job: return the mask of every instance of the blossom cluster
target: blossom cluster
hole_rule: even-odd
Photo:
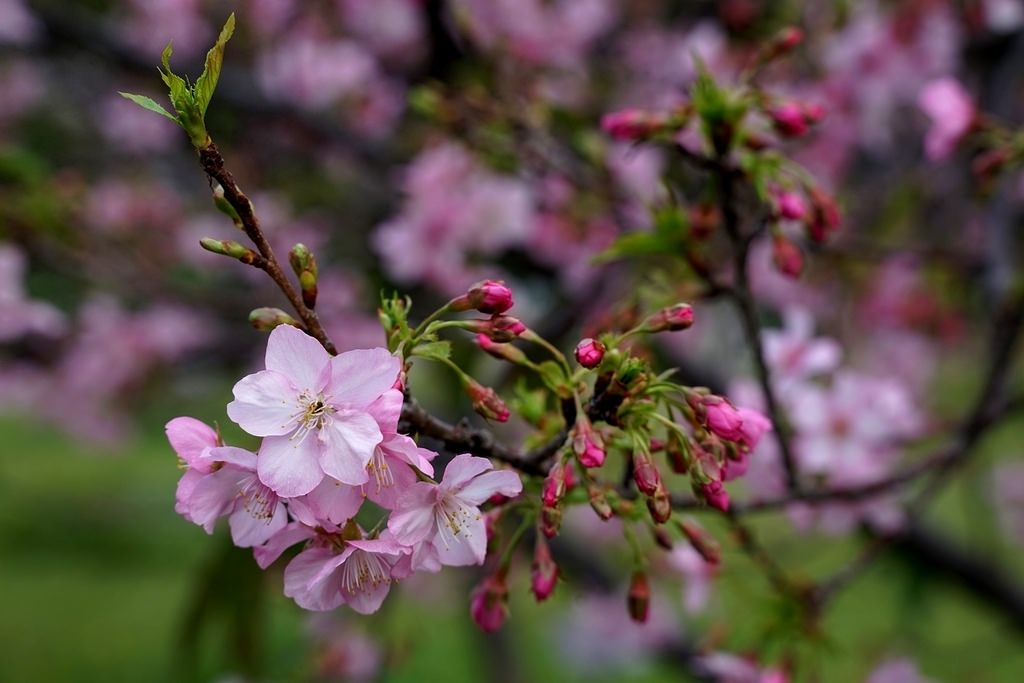
[[[486,555],[487,533],[481,506],[494,496],[516,497],[523,488],[517,473],[494,469],[489,460],[465,454],[456,456],[448,464],[441,482],[432,480],[434,454],[397,430],[404,396],[398,387],[403,362],[382,348],[349,351],[332,357],[317,340],[291,325],[273,329],[267,343],[266,368],[237,382],[227,414],[246,432],[263,439],[256,453],[222,443],[217,431],[191,417],[176,418],[167,424],[167,436],[186,468],[178,487],[176,509],[183,517],[211,532],[219,518],[227,516],[233,541],[240,547],[252,547],[257,561],[265,569],[289,547],[303,542],[303,550],[286,565],[284,593],[308,610],[330,610],[344,604],[363,614],[378,610],[394,582],[419,571],[437,572],[442,566],[481,564]],[[368,533],[355,521],[368,499],[380,513],[375,527]]]

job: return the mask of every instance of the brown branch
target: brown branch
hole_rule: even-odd
[[[336,355],[337,349],[324,330],[315,311],[305,305],[301,297],[281,267],[268,241],[263,233],[251,202],[239,187],[232,174],[226,169],[223,158],[216,144],[212,142],[199,150],[199,159],[205,172],[211,180],[219,184],[223,190],[225,199],[238,214],[244,231],[255,246],[264,260],[251,264],[264,270],[278,286],[287,298],[305,326],[307,332],[319,341],[330,354]]]

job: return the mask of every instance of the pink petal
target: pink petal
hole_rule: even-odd
[[[207,448],[211,448],[217,445],[217,435],[213,429],[199,420],[189,417],[178,417],[169,421],[165,427],[166,436],[176,454],[191,466]]]
[[[402,392],[395,389],[390,389],[384,393],[366,408],[366,412],[373,416],[377,422],[383,434],[388,435],[396,434],[397,426],[405,399]]]
[[[328,393],[332,396],[332,401],[352,407],[364,407],[371,404],[394,386],[401,368],[401,361],[382,348],[351,350],[331,359],[331,376]]]
[[[239,505],[229,518],[229,525],[233,541],[236,546],[244,548],[262,545],[287,525],[288,521],[286,509],[283,503],[278,502],[271,518],[254,517],[244,505]]]
[[[368,482],[363,485],[362,489],[367,497],[380,507],[391,510],[395,508],[404,492],[416,484],[418,479],[409,464],[398,458],[391,457],[389,452],[385,451],[384,461],[390,472],[391,483],[379,484],[375,477],[370,477]]]
[[[426,482],[419,482],[405,492],[398,500],[396,509],[392,511],[388,521],[388,528],[399,543],[410,547],[424,541],[434,528],[434,505],[436,498],[436,486]]]
[[[291,438],[283,436],[273,436],[265,438],[262,443],[257,460],[257,471],[260,481],[282,497],[289,498],[307,494],[315,488],[323,478],[324,474],[318,461],[320,446],[314,435],[308,434],[303,438]]]
[[[193,522],[203,527],[208,533],[212,533],[217,520],[231,511],[235,504],[239,488],[239,480],[247,475],[242,471],[227,467],[203,477],[201,481],[197,482],[188,501],[188,512]]]
[[[198,483],[203,480],[208,473],[200,471],[194,468],[190,468],[184,472],[177,486],[175,500],[175,512],[182,516],[190,522],[194,522],[189,511],[190,503],[195,488]]]
[[[486,555],[487,537],[485,524],[481,516],[461,526],[458,534],[454,534],[449,526],[440,519],[436,520],[438,531],[433,540],[433,544],[437,551],[441,564],[449,566],[463,566],[483,564]]]
[[[381,443],[383,437],[376,421],[367,413],[355,411],[341,411],[335,414],[333,422],[319,432],[322,442],[319,461],[324,473],[344,483],[358,485],[367,482],[369,478],[366,468],[372,457],[376,446]]]
[[[296,522],[288,524],[275,534],[264,544],[253,549],[254,558],[260,568],[265,569],[271,565],[288,548],[298,543],[315,537],[316,533],[312,528]]]
[[[438,454],[428,449],[419,447],[413,439],[405,435],[394,434],[386,435],[381,445],[386,455],[397,460],[403,461],[415,467],[428,476],[433,476],[434,471],[430,461]]]
[[[337,556],[329,549],[317,547],[311,547],[301,552],[289,563],[284,572],[284,594],[294,599],[299,606],[309,610],[326,611],[339,607],[344,601],[341,591],[341,578],[339,572],[334,572],[314,581],[329,563],[333,563]]]
[[[330,355],[316,339],[291,325],[280,325],[272,331],[268,340],[265,359],[266,369],[278,372],[288,378],[301,390],[307,389],[318,393],[323,387],[322,383],[326,378],[324,371],[330,361]]]
[[[492,463],[485,458],[475,457],[468,454],[462,454],[454,457],[446,467],[442,487],[451,491],[456,492],[473,478],[493,468]]]
[[[287,377],[279,373],[271,371],[262,371],[242,378],[233,388],[235,400],[227,405],[227,415],[245,431],[255,436],[272,436],[288,434],[296,428],[292,417],[300,410],[297,399],[299,392]]]
[[[327,475],[316,488],[300,500],[307,505],[312,514],[319,520],[327,520],[336,525],[341,526],[348,520],[354,517],[362,505],[364,498],[360,488],[344,484]]]
[[[217,462],[229,464],[235,466],[240,469],[252,472],[256,470],[257,456],[250,451],[240,448],[228,446],[224,446],[210,449],[204,458],[212,462]]]
[[[366,589],[353,593],[351,593],[342,589],[345,599],[345,604],[358,613],[365,615],[371,614],[377,612],[390,591],[391,584],[387,581],[383,581]]]
[[[518,495],[522,490],[522,483],[518,474],[510,470],[493,470],[482,474],[469,481],[456,495],[463,501],[472,505],[480,505],[496,493],[510,497]]]

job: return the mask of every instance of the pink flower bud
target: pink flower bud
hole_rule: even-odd
[[[736,408],[729,402],[720,396],[704,396],[701,405],[704,411],[704,418],[705,426],[713,433],[723,439],[730,441],[739,441],[743,435],[743,420]]]
[[[728,512],[730,500],[728,493],[720,481],[712,481],[701,486],[701,493],[708,505],[724,512]]]
[[[772,430],[773,426],[770,419],[756,410],[742,407],[738,409],[738,413],[742,421],[739,443],[746,447],[748,451],[754,450],[765,433]]]
[[[476,333],[486,335],[494,342],[503,343],[511,342],[528,329],[518,318],[501,314],[497,314],[486,320],[468,320],[458,322],[459,326]]]
[[[504,402],[493,389],[479,384],[470,378],[464,388],[473,403],[473,407],[476,412],[485,418],[499,422],[506,422],[510,416],[510,411]]]
[[[812,210],[811,221],[807,224],[808,234],[811,239],[819,243],[824,241],[830,233],[839,227],[840,219],[839,211],[833,198],[827,193],[817,187],[813,187],[809,190]]]
[[[575,349],[575,357],[579,364],[585,368],[591,369],[597,367],[603,359],[606,349],[604,345],[599,341],[589,338],[585,338],[578,343]]]
[[[573,443],[574,451],[583,467],[596,468],[604,464],[606,453],[600,435],[595,432],[591,424],[585,419],[581,419],[576,425]]]
[[[561,508],[544,506],[541,508],[540,521],[540,529],[544,536],[550,539],[555,537],[559,532],[562,516]]]
[[[807,213],[807,209],[804,201],[800,194],[794,192],[784,191],[780,191],[775,197],[778,208],[778,212],[781,217],[790,220],[802,220]]]
[[[513,306],[513,299],[511,289],[501,281],[485,280],[475,285],[464,295],[450,302],[450,309],[454,311],[464,311],[474,309],[486,314],[500,314],[505,312]]]
[[[526,355],[519,349],[510,344],[494,342],[487,334],[479,333],[476,337],[476,342],[481,349],[493,357],[501,360],[505,360],[514,363],[524,363],[527,359]]]
[[[629,590],[627,603],[629,614],[632,620],[639,623],[644,623],[648,620],[650,601],[650,589],[646,574],[641,571],[637,571],[632,574]]]
[[[783,52],[789,52],[796,48],[804,39],[804,32],[798,27],[794,26],[790,26],[782,29],[779,33],[776,39],[779,50]]]
[[[692,326],[694,319],[693,309],[689,304],[680,303],[660,311],[650,316],[644,323],[643,330],[650,333],[684,330]]]
[[[538,602],[546,600],[551,594],[555,588],[558,576],[558,568],[551,555],[549,546],[543,535],[537,538],[531,572],[531,590]]]
[[[723,481],[732,481],[742,476],[747,472],[749,465],[749,454],[742,452],[736,454],[735,458],[731,457],[727,457],[722,467],[722,475]]]
[[[665,117],[633,108],[605,114],[602,118],[600,124],[602,129],[615,139],[628,141],[644,139],[657,132],[665,123]]]
[[[486,578],[474,590],[471,597],[470,611],[472,619],[481,630],[487,633],[496,632],[503,624],[508,612],[507,602],[508,596],[508,590],[505,580],[504,572],[500,571],[495,574]]]
[[[787,137],[799,137],[805,135],[809,128],[803,109],[797,102],[787,102],[770,111],[770,115],[777,131]]]
[[[559,461],[553,465],[544,482],[542,493],[542,500],[544,507],[551,508],[556,508],[567,490],[566,473],[566,468],[563,462]]]
[[[799,278],[804,268],[804,260],[803,253],[800,248],[782,234],[777,233],[772,236],[772,256],[775,267],[781,274],[794,279]]]
[[[720,561],[721,553],[718,543],[703,529],[695,522],[691,520],[685,520],[679,523],[679,527],[687,538],[691,545],[706,562],[713,565],[717,565]]]
[[[605,521],[610,520],[614,513],[611,507],[604,492],[598,485],[592,483],[588,485],[588,496],[590,504],[595,513],[600,518]]]
[[[653,521],[657,524],[663,524],[671,518],[672,510],[671,499],[663,483],[659,482],[659,485],[655,493],[647,498],[646,502],[648,509]]]
[[[826,116],[826,110],[821,104],[815,103],[806,103],[803,107],[804,116],[807,123],[812,125],[820,122]]]
[[[661,486],[661,479],[659,471],[649,455],[641,451],[638,451],[633,454],[633,477],[638,489],[646,495],[651,496],[655,494]]]

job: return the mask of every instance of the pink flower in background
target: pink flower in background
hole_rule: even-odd
[[[832,372],[838,367],[842,356],[842,351],[838,343],[831,338],[814,336],[814,319],[807,310],[799,308],[788,308],[784,314],[785,326],[781,329],[766,329],[763,334],[763,346],[766,360],[773,371],[773,378],[780,393],[785,394],[798,387],[801,382],[812,377]]]
[[[683,605],[685,610],[692,614],[703,612],[707,607],[711,594],[716,567],[703,558],[691,545],[679,542],[667,556],[667,561],[670,568],[679,573],[683,581]]]
[[[484,522],[478,506],[496,494],[512,497],[520,494],[522,487],[518,474],[509,470],[494,470],[491,462],[486,459],[463,454],[453,458],[446,468],[441,484],[422,482],[415,483],[400,499],[388,522],[388,526],[398,542],[408,546],[422,544],[431,545],[436,552],[441,564],[455,566],[483,563],[486,551],[487,539]]]
[[[1020,545],[1024,545],[1024,462],[1012,461],[998,464],[992,474],[992,486],[991,503],[997,514],[998,519],[1005,534],[1014,542]]]
[[[932,683],[932,680],[921,675],[915,663],[909,659],[901,658],[887,660],[878,666],[869,676],[865,683]]]
[[[66,330],[66,321],[64,315],[55,307],[46,302],[29,299],[23,285],[27,267],[25,255],[18,249],[11,245],[0,243],[0,343],[13,341],[30,334],[38,334],[46,336],[59,336]]]
[[[348,620],[342,620],[333,615],[318,612],[312,614],[308,622],[308,630],[317,646],[317,675],[326,680],[341,680],[356,683],[369,683],[379,678],[384,662],[384,657],[381,646],[363,631],[354,627]]]
[[[257,70],[259,83],[268,96],[276,100],[286,101],[313,110],[324,109],[338,102],[341,98],[357,94],[375,79],[380,78],[375,59],[354,41],[344,39],[324,40],[305,34],[287,36],[272,49],[262,53]]]
[[[143,109],[115,93],[104,101],[96,114],[97,124],[107,141],[125,151],[137,154],[167,150],[178,139],[181,130],[174,123]]]
[[[249,433],[264,438],[259,451],[258,468],[260,479],[280,495],[290,497],[306,494],[313,490],[326,475],[348,484],[361,484],[368,481],[367,467],[383,437],[377,422],[369,412],[369,406],[394,385],[402,363],[384,349],[350,351],[331,358],[317,340],[294,327],[282,326],[274,329],[268,341],[265,370],[243,378],[234,387],[235,400],[226,407],[229,417]]]
[[[297,555],[287,566],[284,573],[284,593],[305,609],[317,611],[331,610],[345,604],[360,614],[370,614],[378,610],[389,592],[392,580],[403,578],[402,571],[396,571],[396,566],[409,549],[402,547],[386,536],[374,539],[342,540],[338,538],[313,543]]]
[[[15,45],[24,45],[32,42],[40,28],[36,19],[21,0],[0,0],[0,44],[7,43]]]
[[[949,156],[957,144],[969,131],[973,125],[977,115],[974,103],[970,95],[956,79],[948,77],[929,82],[920,93],[918,103],[923,112],[931,119],[932,124],[925,138],[926,157],[936,162]]]
[[[788,683],[790,677],[779,669],[762,667],[755,659],[740,656],[724,652],[716,652],[696,658],[699,670],[713,677],[722,683]]]

